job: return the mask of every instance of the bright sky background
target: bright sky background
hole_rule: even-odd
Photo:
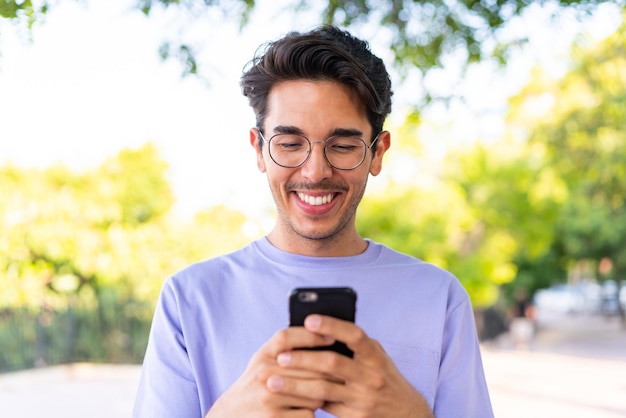
[[[248,27],[240,33],[236,24],[217,18],[212,22],[193,28],[198,38],[207,41],[199,60],[210,67],[209,86],[195,77],[180,78],[181,69],[176,62],[161,62],[157,53],[160,43],[176,29],[171,13],[156,13],[148,19],[132,8],[134,0],[66,2],[52,8],[42,25],[37,25],[32,35],[33,43],[20,38],[6,22],[0,28],[0,165],[8,162],[27,167],[44,167],[60,162],[79,171],[95,166],[124,148],[137,148],[149,141],[156,145],[170,165],[169,176],[178,200],[177,209],[184,216],[217,203],[226,203],[251,215],[272,207],[264,176],[257,172],[253,152],[248,142],[248,130],[254,123],[253,115],[237,84],[241,71],[260,43],[274,39],[292,29],[305,30],[317,22],[313,13],[309,23],[301,16],[296,22],[278,1],[260,1]],[[446,134],[471,139],[500,133],[506,96],[514,93],[523,83],[533,62],[521,57],[513,63],[506,77],[496,77],[489,71],[477,72],[463,92],[476,108],[490,111],[480,118],[465,112],[439,116],[443,125],[454,119],[456,128]],[[564,69],[557,53],[565,52],[572,33],[560,28],[556,37],[544,20],[535,19],[532,42],[549,48],[535,48],[534,55],[557,72]],[[609,12],[600,15],[591,29],[597,36],[606,35],[618,20]],[[401,87],[395,83],[395,116],[402,117],[402,104],[411,94],[411,84]],[[372,42],[373,51],[391,64],[389,53]]]

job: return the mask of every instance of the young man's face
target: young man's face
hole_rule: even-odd
[[[283,244],[300,245],[308,240],[345,242],[344,239],[354,239],[356,234],[355,219],[356,209],[363,195],[369,174],[376,175],[381,171],[382,156],[389,145],[389,135],[386,131],[379,136],[376,155],[372,158],[372,150],[367,148],[364,163],[352,170],[339,170],[331,166],[324,156],[323,145],[315,142],[322,142],[340,130],[352,131],[359,134],[369,147],[372,137],[372,130],[363,107],[351,91],[338,82],[297,80],[278,83],[272,89],[268,97],[268,112],[264,125],[264,137],[268,140],[275,134],[290,131],[300,132],[312,142],[311,154],[304,164],[296,168],[285,168],[276,164],[268,154],[269,147],[267,143],[263,144],[261,153],[258,148],[259,134],[255,129],[251,129],[250,140],[257,151],[257,163],[260,170],[266,174],[278,211],[278,220],[272,235]]]

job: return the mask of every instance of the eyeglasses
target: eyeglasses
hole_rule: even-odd
[[[284,133],[275,134],[269,140],[265,138],[259,129],[259,134],[264,142],[268,143],[269,153],[271,158],[277,165],[287,168],[297,168],[304,164],[308,159],[311,153],[312,144],[323,144],[324,155],[329,164],[336,169],[343,170],[351,170],[356,168],[362,164],[365,159],[367,149],[371,148],[376,142],[380,134],[377,135],[369,146],[365,142],[362,138],[355,136],[332,136],[322,142],[318,141],[312,143],[307,137],[298,134]]]

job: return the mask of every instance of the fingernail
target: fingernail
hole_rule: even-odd
[[[280,353],[277,358],[277,363],[281,366],[287,366],[290,362],[291,358],[291,354],[289,353]]]
[[[268,378],[267,383],[267,387],[272,391],[277,392],[283,389],[284,383],[283,379],[279,376],[277,376],[273,375]]]
[[[309,315],[305,320],[305,327],[312,330],[316,330],[320,328],[321,324],[321,317],[317,315]]]

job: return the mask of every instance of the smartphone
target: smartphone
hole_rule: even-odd
[[[289,298],[290,326],[302,326],[306,317],[311,314],[320,314],[335,317],[344,320],[354,322],[356,309],[356,293],[352,288],[346,287],[321,287],[317,288],[297,288],[291,291]],[[310,348],[306,349],[321,350],[331,350],[349,357],[353,357],[353,353],[343,342],[337,341],[329,346]]]

